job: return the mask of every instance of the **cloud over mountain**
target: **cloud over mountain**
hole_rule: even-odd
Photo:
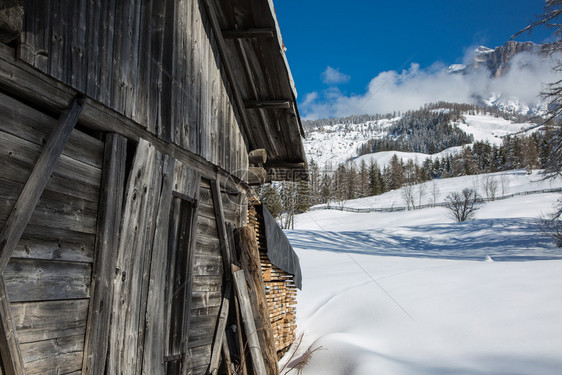
[[[516,100],[530,107],[540,104],[539,94],[545,89],[545,85],[558,79],[552,69],[558,56],[544,56],[532,51],[519,52],[509,57],[509,68],[502,67],[502,74],[492,74],[488,65],[484,64],[475,69],[475,50],[471,49],[464,58],[466,65],[456,65],[452,68],[441,63],[434,63],[431,67],[421,68],[416,62],[400,72],[394,71],[381,72],[370,81],[364,93],[357,95],[346,95],[334,86],[347,76],[330,67],[324,72],[325,81],[334,85],[326,90],[307,94],[300,106],[301,112],[306,119],[330,117],[340,117],[359,114],[389,113],[417,109],[427,103],[442,101],[476,104],[483,101],[493,104],[498,101]],[[486,49],[485,53],[490,54],[492,50]]]

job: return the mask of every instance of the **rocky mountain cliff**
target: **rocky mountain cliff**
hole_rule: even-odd
[[[492,77],[498,78],[504,76],[508,71],[510,67],[510,63],[515,56],[520,53],[525,52],[536,54],[540,52],[541,46],[531,42],[524,42],[508,41],[503,45],[493,49],[481,46],[474,50],[470,61],[466,64],[454,64],[449,67],[450,73],[462,73],[467,74],[485,68],[489,71]]]

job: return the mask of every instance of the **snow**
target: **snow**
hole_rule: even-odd
[[[534,124],[528,123],[514,123],[503,118],[499,118],[488,115],[465,115],[465,123],[459,124],[459,128],[469,134],[473,135],[475,141],[487,141],[498,146],[502,144],[502,137],[506,135],[515,133],[524,129],[530,128]]]
[[[314,160],[321,170],[328,164],[334,171],[339,164],[353,159],[358,166],[362,159],[368,163],[372,160],[376,161],[382,169],[395,153],[406,162],[410,159],[415,160],[421,163],[428,157],[435,159],[451,153],[458,153],[463,147],[452,147],[439,153],[432,155],[420,153],[407,153],[390,151],[364,155],[357,158],[357,149],[371,139],[381,138],[387,133],[387,129],[395,122],[400,118],[386,119],[359,124],[343,124],[327,126],[307,132],[307,136],[303,143],[308,160]],[[464,122],[457,122],[456,125],[465,132],[473,135],[475,141],[488,141],[492,144],[501,145],[502,141],[501,137],[510,134],[518,132],[534,125],[529,123],[517,123],[488,115],[464,115]],[[506,105],[517,105],[508,101]]]
[[[306,351],[315,349],[302,374],[375,374],[420,375],[461,374],[473,375],[496,374],[561,374],[562,365],[562,298],[562,251],[537,229],[536,217],[551,210],[559,195],[549,193],[519,196],[487,203],[477,212],[475,220],[457,224],[449,218],[445,207],[402,212],[358,214],[331,210],[313,211],[296,217],[295,229],[286,232],[299,256],[303,274],[303,290],[298,293],[297,317],[298,333],[303,335],[302,344],[289,352],[281,362],[286,372],[296,365]],[[537,176],[515,172],[510,175],[510,190],[530,191],[549,182],[533,182]],[[443,191],[458,189],[469,180],[440,180]]]
[[[535,171],[531,174],[527,174],[524,170],[512,170],[514,171],[501,172],[484,175],[468,176],[464,176],[445,179],[437,179],[425,183],[426,189],[420,204],[429,204],[433,203],[434,196],[433,189],[434,184],[436,188],[435,195],[435,203],[444,202],[445,198],[449,193],[462,191],[463,188],[468,187],[475,188],[480,195],[484,197],[487,196],[483,190],[484,176],[495,180],[498,184],[497,198],[504,195],[516,194],[531,191],[544,190],[562,188],[562,179],[559,178],[546,180],[542,179],[539,171]],[[402,194],[402,189],[387,192],[383,194],[349,201],[343,203],[345,207],[356,208],[379,208],[404,207],[405,203]],[[415,185],[413,189],[416,196],[416,204],[419,204],[419,185]],[[502,192],[502,181],[504,187]]]

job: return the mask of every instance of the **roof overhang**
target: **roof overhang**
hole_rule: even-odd
[[[205,0],[211,22],[231,85],[240,116],[241,126],[249,151],[264,148],[267,152],[267,162],[263,165],[272,179],[293,179],[293,172],[301,173],[307,171],[306,158],[302,141],[304,134],[296,100],[297,95],[294,83],[285,54],[285,48],[283,43],[272,0]]]

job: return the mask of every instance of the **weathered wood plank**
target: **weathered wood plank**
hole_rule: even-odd
[[[230,295],[232,290],[232,286],[229,282],[225,289],[225,295],[223,298],[218,322],[216,325],[215,335],[212,344],[212,350],[211,359],[208,372],[211,374],[216,374],[220,361],[220,355],[223,345],[223,341],[227,322],[229,313],[230,299]]]
[[[52,174],[51,179],[47,182],[46,189],[59,192],[68,195],[92,201],[97,201],[99,182],[101,178],[101,170],[78,161],[62,154]],[[2,178],[22,183],[26,183],[41,151],[41,147],[32,143],[3,132],[0,138],[0,162],[4,166]]]
[[[88,329],[86,333],[84,352],[83,369],[85,374],[102,374],[105,368],[108,344],[110,314],[112,310],[113,280],[115,269],[118,241],[125,181],[126,139],[116,134],[108,134],[106,138],[106,146],[104,156],[103,178],[102,178],[97,232],[96,257],[93,269],[91,292],[92,297],[88,317]]]
[[[163,357],[166,352],[168,339],[168,332],[166,332],[167,314],[166,314],[169,302],[166,292],[166,282],[168,278],[168,237],[170,222],[170,213],[172,201],[172,188],[174,177],[175,159],[168,159],[164,168],[164,180],[160,200],[153,246],[152,261],[150,267],[150,279],[145,314],[144,349],[142,355],[142,373],[147,375],[164,373],[165,369],[163,362]]]
[[[47,184],[49,178],[55,167],[57,161],[80,115],[80,113],[85,103],[85,100],[75,100],[70,109],[62,114],[57,127],[52,133],[32,172],[9,217],[5,225],[0,233],[0,273],[4,270],[28,222],[41,195]]]
[[[15,60],[13,49],[0,44],[0,86],[5,89],[42,106],[47,106],[53,110],[63,110],[77,93],[76,91],[47,76],[43,75],[35,69],[20,61]],[[114,111],[109,110],[100,103],[91,100],[84,110],[81,117],[81,123],[94,129],[112,132],[117,132],[133,140],[146,139],[160,151],[165,152],[179,161],[185,163],[205,177],[213,179],[216,175],[216,166],[195,153],[195,148],[190,146],[188,150],[174,144],[162,141],[145,129],[146,125],[137,123],[125,117]],[[103,45],[107,47],[103,55],[111,60],[112,44],[105,40],[110,33],[109,29],[113,27],[114,16],[108,11],[108,16],[104,17],[103,32],[104,30]],[[104,63],[104,69],[100,77],[111,77],[112,62]],[[236,172],[232,164],[231,169],[227,171],[219,168],[222,177],[228,178],[231,172]],[[109,97],[110,93],[100,94],[100,102],[107,103],[102,97]],[[115,0],[109,0],[103,3],[110,9]],[[239,140],[239,131],[229,137],[233,140]],[[196,96],[191,96],[195,99],[191,108],[197,108]],[[195,94],[195,86],[189,85],[194,91],[187,95]],[[192,123],[195,128],[197,119],[193,118]],[[247,187],[242,180],[241,188]]]
[[[66,374],[72,372],[81,370],[83,353],[84,335],[82,335],[37,342],[27,343],[21,345],[22,356],[24,361],[26,375],[49,375]]]
[[[273,330],[269,316],[268,305],[265,294],[265,286],[262,275],[262,270],[260,264],[260,253],[258,247],[254,230],[252,226],[246,226],[239,229],[237,233],[237,237],[241,252],[240,263],[244,270],[249,287],[248,292],[253,312],[254,320],[257,332],[256,335],[259,339],[261,346],[264,362],[267,369],[267,374],[274,375],[279,374],[279,370]]]
[[[75,198],[69,199],[64,195],[45,191],[38,203],[28,223],[34,225],[85,233],[93,234],[95,231],[97,212],[97,204],[93,202],[82,201]],[[14,200],[1,196],[2,202],[2,207],[13,207],[16,202]]]
[[[76,299],[89,298],[91,265],[85,263],[59,262],[13,258],[9,263],[4,272],[4,280],[9,298],[10,302],[19,302]]]
[[[144,328],[144,315],[145,311],[141,311],[141,300],[147,286],[144,282],[144,275],[149,265],[145,263],[153,245],[155,226],[162,180],[162,157],[149,142],[141,140],[138,145],[133,165],[128,182],[118,250],[114,275],[114,290],[109,344],[108,369],[109,373],[134,372],[138,362],[137,353],[139,342],[139,334]]]
[[[247,340],[255,371],[257,375],[267,374],[260,343],[257,335],[255,334],[256,330],[252,308],[246,284],[246,279],[244,270],[239,270],[235,271],[233,268],[233,274],[234,282],[239,300],[243,325]]]
[[[222,257],[217,255],[209,255],[205,253],[198,253],[194,255],[193,274],[197,276],[206,276],[215,275],[219,276],[222,275]]]
[[[188,368],[195,368],[199,367],[204,366],[208,367],[210,361],[211,349],[211,345],[206,345],[202,346],[196,347],[188,349],[188,357],[189,359],[188,364]]]
[[[218,179],[211,182],[211,190],[216,221],[217,230],[220,242],[221,256],[222,254],[224,270],[227,282],[231,280],[230,267],[232,263],[231,255],[230,243],[227,237],[226,226],[223,207],[220,184]]]
[[[86,87],[85,91],[89,97],[95,98],[99,98],[99,88],[101,83],[98,75],[101,57],[100,54],[100,32],[102,31],[100,26],[102,17],[106,18],[107,14],[102,15],[102,2],[98,1],[89,1],[87,5],[86,14],[86,35],[85,48],[87,48],[87,57],[85,63],[86,82],[85,83]],[[106,49],[102,48],[101,51],[106,53]]]
[[[92,234],[81,233],[60,229],[50,228],[43,226],[36,226],[28,224],[13,254],[14,258],[22,258],[65,261],[78,262],[93,263],[94,248],[96,240],[96,236]]]
[[[0,123],[0,131],[4,132],[33,143],[42,147],[46,142],[50,133],[57,125],[57,120],[34,109],[7,95],[0,93],[0,117],[2,120]],[[94,167],[101,168],[102,164],[103,150],[103,142],[100,141],[78,130],[74,130],[71,135],[62,153],[84,163]]]
[[[76,300],[48,301],[21,303],[13,303],[11,304],[13,318],[17,331],[18,340],[20,344],[72,336],[79,336],[85,334],[88,311],[89,299],[80,299]]]
[[[12,317],[12,313],[7,291],[3,276],[0,273],[0,358],[6,375],[24,375],[23,364],[23,360],[19,343],[16,334],[16,328]]]

